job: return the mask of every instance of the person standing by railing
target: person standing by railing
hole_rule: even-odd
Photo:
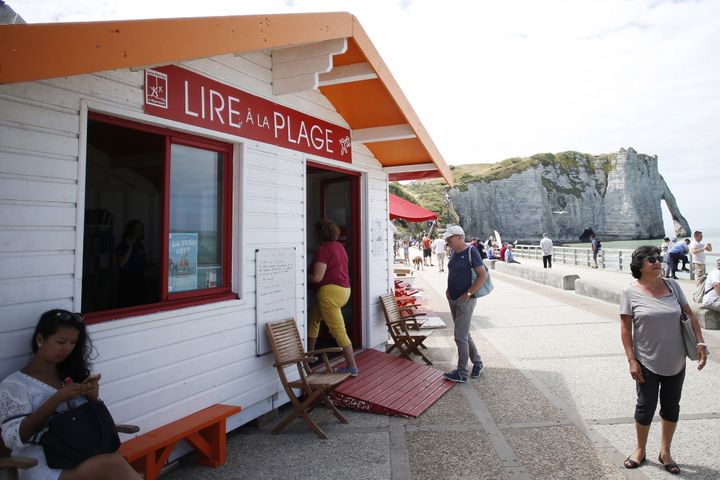
[[[543,233],[543,237],[540,242],[540,248],[542,252],[543,258],[543,268],[552,268],[553,242],[549,237],[548,233]]]
[[[601,249],[601,244],[600,240],[596,238],[595,234],[590,234],[592,254],[594,264],[590,267],[598,269],[597,257]]]
[[[702,242],[703,238],[703,233],[700,231],[694,231],[694,239],[689,246],[690,253],[692,253],[692,266],[695,277],[699,283],[700,279],[706,275],[706,268],[705,264],[706,260],[705,252],[712,252],[712,245],[709,243],[705,244]]]

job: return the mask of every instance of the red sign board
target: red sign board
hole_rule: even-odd
[[[243,137],[344,162],[351,163],[351,139],[349,130],[229,86],[173,65],[145,70],[145,94],[144,111],[148,114],[192,125]]]

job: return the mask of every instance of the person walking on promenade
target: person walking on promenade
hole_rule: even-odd
[[[543,258],[543,268],[552,268],[553,242],[549,237],[548,233],[543,233],[543,237],[540,242],[540,248],[542,252]]]
[[[593,259],[594,264],[590,268],[598,268],[597,258],[599,254],[602,247],[600,241],[596,238],[595,234],[590,234],[591,243],[591,247]]]
[[[409,249],[410,245],[409,238],[408,240],[407,238],[403,240],[403,250],[404,264],[408,266],[410,266],[410,260]]]
[[[433,266],[432,261],[432,254],[431,241],[428,235],[425,232],[421,240],[421,245],[423,253],[423,264],[426,266]]]
[[[454,325],[454,338],[458,351],[458,358],[457,369],[445,374],[446,378],[454,382],[463,383],[467,381],[468,376],[467,363],[469,358],[473,365],[470,375],[471,378],[479,378],[483,365],[481,357],[470,334],[471,319],[477,300],[473,295],[482,287],[488,277],[479,252],[465,243],[465,232],[460,226],[449,226],[443,236],[448,246],[452,251],[448,263],[448,286],[446,292]],[[471,270],[474,270],[477,276],[473,283]]]
[[[438,261],[439,271],[441,272],[445,271],[445,267],[444,267],[446,251],[446,245],[445,241],[442,236],[438,236],[434,242],[432,247],[436,255]]]
[[[679,406],[685,374],[686,354],[679,321],[682,311],[688,316],[697,339],[698,370],[702,370],[706,363],[707,353],[701,328],[680,286],[674,281],[661,278],[661,261],[660,250],[653,246],[641,246],[633,252],[630,265],[632,276],[637,280],[621,292],[620,314],[621,322],[621,339],[629,365],[629,372],[636,384],[637,398],[634,417],[637,443],[635,451],[623,462],[626,469],[636,469],[646,461],[646,446],[651,423],[657,406],[659,395],[662,424],[661,444],[658,460],[668,472],[679,475],[680,469],[673,459],[670,450],[679,415]]]
[[[690,253],[692,253],[692,266],[696,280],[700,282],[701,277],[706,276],[706,269],[705,265],[706,259],[705,252],[712,252],[712,245],[709,243],[705,244],[702,242],[703,238],[703,233],[700,231],[695,231],[693,235],[694,239],[689,246]]]
[[[704,289],[705,293],[702,302],[702,308],[703,308],[715,311],[720,311],[720,259],[718,259],[716,263],[717,268],[709,273],[705,282]]]

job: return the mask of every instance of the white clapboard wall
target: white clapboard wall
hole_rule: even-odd
[[[232,428],[277,407],[280,389],[270,356],[256,356],[256,323],[255,250],[266,248],[296,248],[295,311],[302,332],[306,323],[306,266],[305,167],[307,160],[336,165],[362,172],[363,243],[365,347],[381,345],[387,338],[377,297],[391,288],[391,253],[370,252],[370,239],[385,241],[388,252],[388,177],[366,147],[354,144],[353,165],[342,165],[286,149],[218,134],[211,137],[236,143],[233,251],[233,287],[241,299],[101,323],[89,327],[97,352],[94,369],[103,373],[101,392],[117,421],[137,423],[146,431],[216,402],[243,405],[243,412],[233,420]],[[41,312],[51,308],[78,309],[82,269],[82,210],[83,164],[78,162],[82,148],[78,140],[83,124],[83,104],[91,110],[143,121],[143,72],[124,69],[88,75],[0,86],[0,378],[28,362],[31,332]],[[270,55],[264,51],[240,56],[228,55],[182,63],[183,67],[260,96],[341,125],[347,124],[319,92],[273,97],[271,90]]]

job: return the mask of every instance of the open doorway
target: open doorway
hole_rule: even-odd
[[[362,318],[361,305],[362,293],[361,258],[360,201],[359,174],[352,172],[308,162],[306,180],[307,204],[306,208],[307,228],[307,268],[310,268],[319,243],[315,235],[315,223],[322,218],[328,218],[340,228],[339,242],[344,246],[348,256],[351,291],[350,299],[342,310],[347,333],[356,348],[362,346]],[[336,346],[335,342],[322,322],[316,348]],[[308,288],[308,312],[315,303],[315,290]]]

